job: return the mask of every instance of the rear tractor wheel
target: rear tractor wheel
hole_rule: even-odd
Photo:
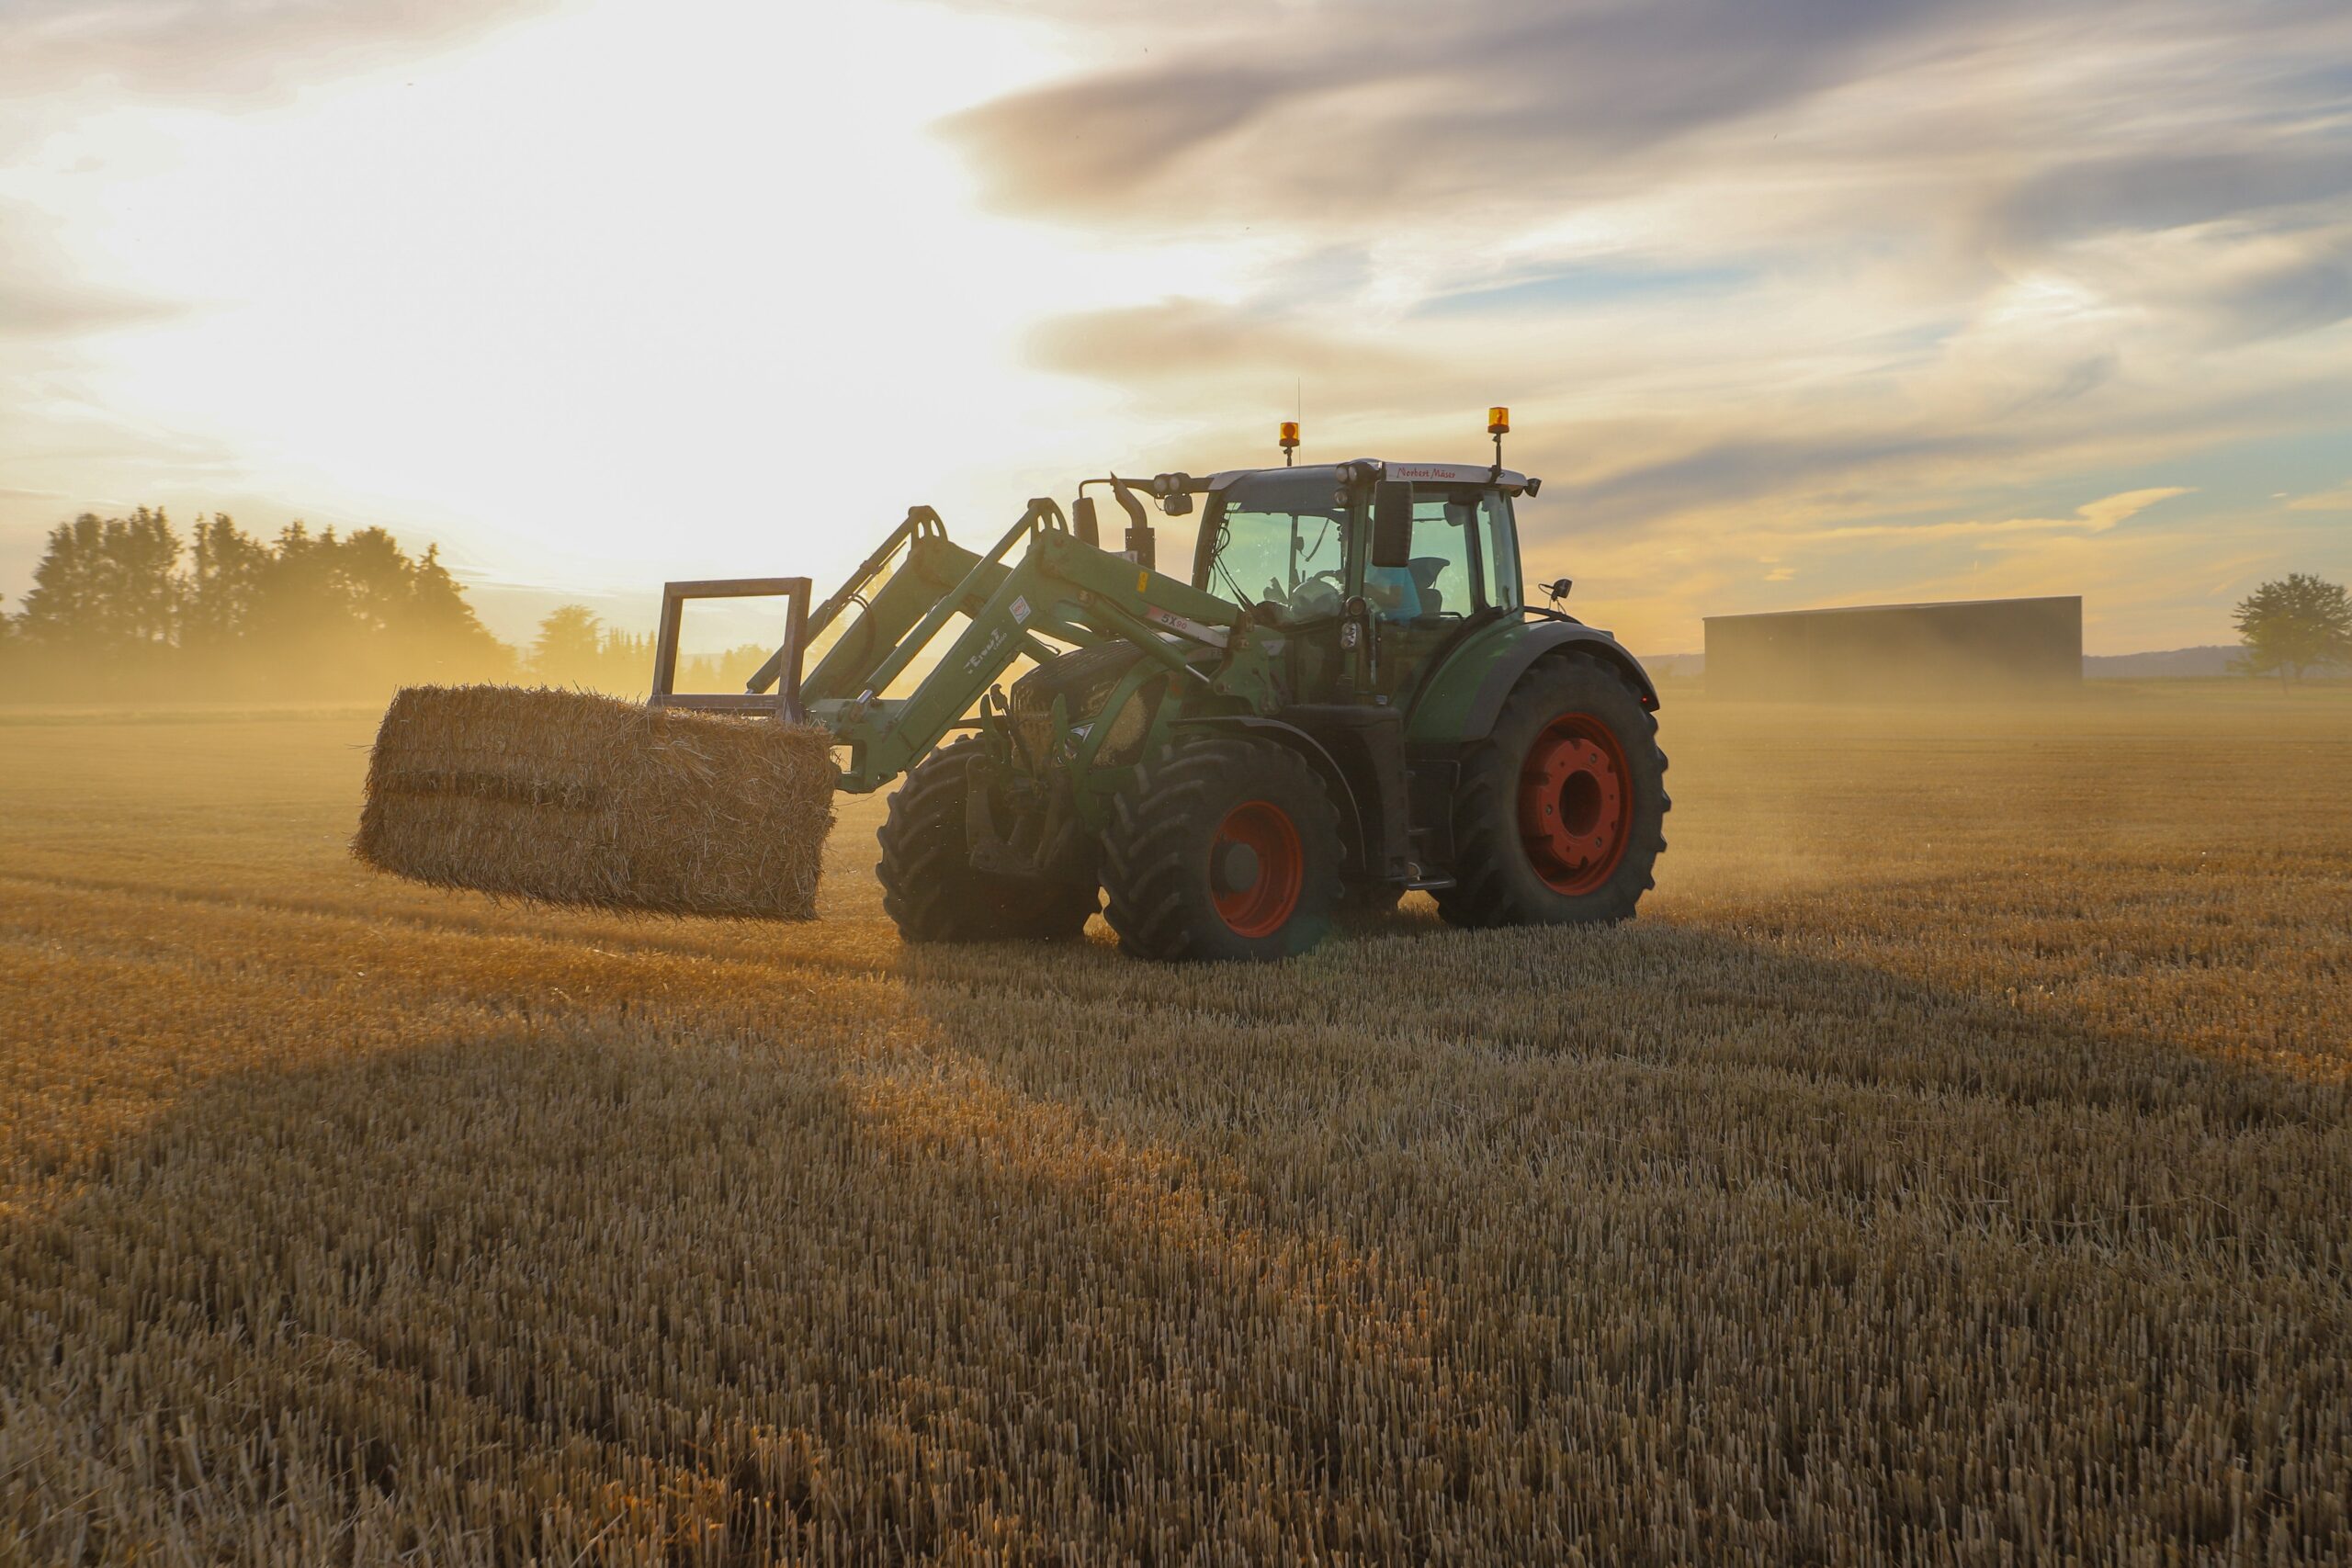
[[[1035,880],[978,871],[970,864],[966,801],[981,745],[968,736],[935,751],[911,770],[890,799],[888,817],[877,836],[882,855],[876,870],[884,890],[884,907],[909,942],[966,942],[992,940],[1059,940],[1078,937],[1099,905],[1094,884]]]
[[[1662,782],[1668,761],[1657,742],[1657,721],[1622,675],[1596,659],[1572,654],[1542,660],[1526,674],[1505,703],[1489,735],[1464,757],[1454,803],[1455,884],[1435,895],[1447,922],[1470,927],[1605,922],[1628,919],[1651,886],[1656,857],[1664,851],[1663,817],[1671,805]]]
[[[1103,872],[1107,918],[1127,952],[1164,960],[1273,959],[1306,952],[1328,932],[1340,895],[1339,818],[1321,780],[1298,754],[1276,744],[1240,739],[1192,738],[1138,765],[1135,779],[1115,803],[1113,823],[1104,836]]]

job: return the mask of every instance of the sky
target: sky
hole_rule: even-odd
[[[2080,592],[2092,653],[2227,642],[2234,601],[2290,570],[2352,579],[2352,9],[2338,0],[2007,4],[2000,0],[888,0],[792,7],[666,0],[0,0],[0,598],[15,607],[51,526],[82,511],[228,512],[265,534],[295,518],[439,544],[495,629],[516,638],[557,602],[649,626],[664,578],[808,573],[824,592],[914,502],[936,505],[960,538],[994,540],[1033,494],[1069,498],[1081,477],[1276,463],[1275,423],[1303,418],[1306,458],[1483,459],[1487,405],[1513,409],[1509,462],[1547,481],[1521,514],[1530,579],[1576,578],[1575,609],[1646,653],[1697,649],[1705,615],[1883,602]]]

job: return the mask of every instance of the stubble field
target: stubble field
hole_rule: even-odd
[[[2101,688],[2082,704],[2010,711],[1736,709],[1668,696],[1672,849],[1639,923],[1605,931],[1449,932],[1422,907],[1281,968],[1162,969],[1083,948],[901,949],[869,876],[879,802],[849,802],[831,842],[820,925],[787,927],[551,913],[398,885],[346,860],[372,715],[0,716],[0,1562],[731,1563],[785,1561],[2346,1561],[2352,1535],[2352,700],[2230,688]]]

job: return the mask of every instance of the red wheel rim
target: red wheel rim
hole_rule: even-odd
[[[1553,720],[1532,743],[1521,770],[1519,795],[1520,830],[1535,874],[1555,891],[1570,897],[1592,892],[1605,884],[1622,862],[1632,828],[1633,792],[1623,750],[1610,726],[1590,715],[1566,714]]]
[[[1295,911],[1304,881],[1304,857],[1298,831],[1287,814],[1269,801],[1252,800],[1235,807],[1218,825],[1209,846],[1210,884],[1216,912],[1235,933],[1245,938],[1262,938],[1277,932]]]

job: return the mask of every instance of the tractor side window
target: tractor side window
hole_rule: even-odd
[[[1479,491],[1478,547],[1485,604],[1508,610],[1519,608],[1521,603],[1521,578],[1516,546],[1516,534],[1510,501],[1498,490]]]
[[[1347,537],[1344,505],[1327,476],[1310,484],[1286,474],[1263,476],[1238,483],[1217,504],[1212,519],[1216,530],[1205,586],[1208,591],[1242,604],[1269,604],[1280,608],[1284,622],[1295,623],[1338,615],[1342,604]]]
[[[1476,499],[1463,500],[1434,493],[1415,495],[1411,554],[1407,568],[1366,567],[1366,593],[1385,620],[1429,622],[1439,618],[1456,619],[1467,615],[1473,604],[1473,563],[1469,534],[1478,511]]]
[[[1248,606],[1285,592],[1290,528],[1288,520],[1263,513],[1227,512],[1223,514],[1210,564],[1212,579],[1207,587],[1220,596]]]

